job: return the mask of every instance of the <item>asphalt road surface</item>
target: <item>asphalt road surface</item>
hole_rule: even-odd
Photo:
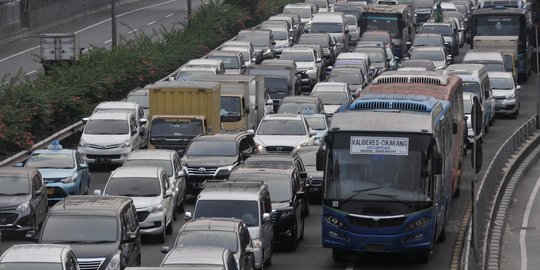
[[[98,47],[111,48],[111,33],[110,10],[101,12],[72,21],[35,34],[30,37],[11,43],[0,46],[0,78],[11,77],[19,72],[32,77],[42,72],[42,66],[37,61],[39,53],[39,33],[79,33],[80,39],[80,47],[87,49],[91,46]],[[187,17],[187,0],[141,0],[134,3],[117,7],[117,23],[118,41],[132,38],[141,33],[152,36],[163,28],[168,29],[174,26],[179,27],[181,22],[185,22]],[[202,0],[193,0],[193,11],[199,6]]]

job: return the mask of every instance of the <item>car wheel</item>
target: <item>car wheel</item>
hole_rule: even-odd
[[[345,252],[347,251],[337,249],[333,249],[332,251],[333,261],[336,263],[343,263],[347,261],[348,252]]]
[[[167,235],[171,235],[173,233],[174,229],[174,222],[172,219],[169,224],[166,226],[165,231]]]

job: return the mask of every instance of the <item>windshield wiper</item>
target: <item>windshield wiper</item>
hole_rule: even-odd
[[[349,201],[358,195],[363,192],[379,189],[383,187],[384,186],[377,186],[375,187],[367,188],[363,189],[353,190],[351,195],[344,199],[341,203],[342,204],[343,204]]]
[[[412,204],[403,200],[396,198],[398,197],[397,195],[383,194],[372,193],[368,193],[368,195],[383,197],[393,199],[391,200],[397,201],[408,206],[412,206]]]

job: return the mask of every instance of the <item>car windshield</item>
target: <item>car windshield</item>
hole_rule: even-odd
[[[273,119],[271,120],[263,120],[260,125],[257,131],[257,135],[284,135],[299,136],[306,135],[306,128],[301,120],[295,120]]]
[[[238,118],[241,114],[241,98],[237,96],[222,96],[221,99],[221,107],[220,111],[221,121],[224,122],[234,122],[238,121],[237,116]],[[232,117],[234,118],[229,118]]]
[[[209,60],[210,59],[222,60],[224,64],[225,69],[240,69],[240,65],[239,60],[237,57],[233,56],[209,56]]]
[[[444,42],[443,41],[441,38],[433,37],[416,37],[413,42],[413,46],[417,47],[424,46],[444,46]]]
[[[147,95],[128,95],[125,101],[132,102],[139,104],[144,108],[149,108],[149,96]]]
[[[203,133],[203,124],[201,119],[191,118],[193,119],[185,118],[157,118],[152,120],[150,134],[150,138],[163,137],[193,136]]]
[[[490,82],[492,89],[508,90],[510,90],[514,88],[514,83],[512,79],[513,78],[505,77],[490,77]]]
[[[84,131],[85,134],[96,135],[124,135],[129,133],[129,128],[127,120],[89,120],[86,125]]]
[[[353,16],[345,16],[345,20],[347,25],[353,26],[357,26],[357,19]]]
[[[74,157],[72,153],[64,153],[46,152],[41,153],[32,153],[32,154],[26,163],[26,167],[43,168],[53,168],[66,169],[70,169],[75,167]]]
[[[329,91],[317,91],[313,93],[312,92],[311,96],[319,97],[324,105],[340,105],[348,101],[348,96],[345,92]]]
[[[24,195],[28,194],[30,189],[30,185],[28,177],[24,176],[8,174],[0,174],[0,196]]]
[[[322,38],[319,36],[315,36],[301,35],[299,39],[298,44],[311,44],[320,45],[322,49],[323,48],[328,48],[329,42],[327,39]]]
[[[284,102],[286,103],[281,103],[280,107],[279,105],[278,113],[283,113],[298,114],[303,113],[301,114],[319,113],[319,112],[315,103],[306,103],[288,102]]]
[[[259,226],[259,206],[257,201],[237,200],[198,200],[195,207],[194,214],[194,218],[234,218],[242,220],[247,226]]]
[[[239,34],[237,40],[240,41],[247,41],[252,42],[253,46],[262,47],[268,47],[270,42],[269,40],[270,36],[266,32],[261,34],[252,32],[249,33]]]
[[[299,18],[307,19],[305,18],[310,19],[312,15],[311,10],[309,7],[286,7],[283,11],[284,14],[297,14],[301,17]]]
[[[315,150],[308,150],[310,151],[305,151],[299,152],[299,154],[302,160],[303,164],[307,167],[309,166],[312,167],[316,166],[316,155],[317,151]]]
[[[424,25],[421,29],[420,33],[429,33],[440,34],[444,36],[452,36],[452,31],[450,25]]]
[[[414,51],[410,59],[415,60],[424,59],[434,61],[446,61],[444,53],[440,51]]]
[[[314,23],[313,22],[310,29],[310,33],[341,33],[344,31],[342,23],[318,22]]]
[[[462,83],[464,92],[468,92],[473,93],[480,97],[481,95],[480,84],[477,82],[467,81],[463,81]]]
[[[234,156],[237,154],[236,143],[234,140],[195,140],[197,141],[192,141],[188,148],[186,155],[189,156]]]
[[[292,51],[286,51],[284,52],[283,52],[279,59],[284,60],[293,60],[297,62],[315,62],[315,57],[313,53],[312,52]]]
[[[81,243],[86,244],[90,243],[111,242],[116,242],[117,238],[117,223],[116,216],[92,216],[82,215],[78,216],[70,215],[50,215],[42,229],[41,240],[42,243]]]
[[[286,31],[283,31],[272,29],[272,32],[274,40],[288,40],[288,36]]]
[[[205,230],[203,231],[182,231],[179,236],[176,243],[176,247],[203,246],[222,247],[227,249],[234,253],[238,252],[238,238],[236,233],[228,231]]]
[[[310,128],[314,130],[322,130],[327,129],[327,125],[326,118],[324,115],[319,115],[321,116],[307,116],[305,117],[307,121]]]
[[[505,71],[504,64],[500,63],[480,63],[483,64],[488,72],[503,72]]]
[[[205,70],[189,71],[183,70],[185,71],[180,71],[177,75],[176,80],[179,81],[193,81],[199,78],[204,76],[211,75],[215,74],[215,72],[211,70]]]
[[[362,79],[360,75],[359,74],[349,73],[331,73],[326,81],[331,82],[340,82],[349,84],[354,85],[358,85],[362,84]]]
[[[109,179],[105,189],[103,193],[106,195],[112,195],[132,197],[156,197],[161,195],[161,189],[160,184],[158,178],[140,177],[135,176],[133,177],[114,177]]]
[[[129,159],[125,161],[125,163],[121,166],[126,167],[133,167],[148,166],[152,166],[161,167],[165,170],[166,174],[170,177],[173,176],[173,169],[171,160],[161,159]]]
[[[30,269],[49,270],[62,270],[64,269],[62,264],[60,263],[38,262],[3,262],[1,263],[0,264],[0,270],[26,270]]]

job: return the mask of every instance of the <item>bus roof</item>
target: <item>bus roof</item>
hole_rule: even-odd
[[[409,7],[406,5],[401,4],[395,5],[379,5],[373,4],[368,6],[364,12],[365,13],[385,13],[389,14],[398,13],[405,13],[406,11]]]
[[[528,9],[516,8],[496,7],[494,8],[485,8],[474,10],[472,16],[495,15],[526,15]]]

